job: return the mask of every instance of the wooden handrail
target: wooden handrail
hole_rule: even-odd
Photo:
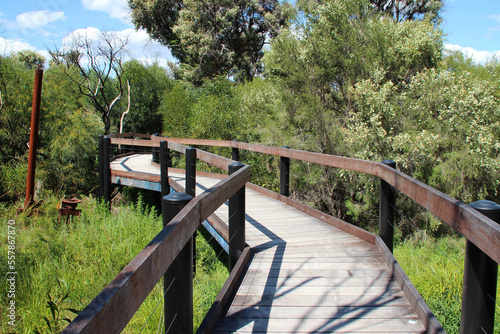
[[[245,166],[195,198],[182,210],[172,220],[115,278],[66,328],[62,333],[116,333],[122,331],[165,272],[201,223],[207,218],[221,205],[249,181],[250,177],[250,166]]]
[[[169,141],[169,147],[175,143],[180,144],[238,148],[254,152],[289,158],[352,171],[377,176],[389,183],[396,189],[410,198],[473,243],[496,262],[500,264],[500,247],[490,247],[498,244],[500,240],[500,226],[492,220],[465,204],[403,173],[381,163],[358,159],[290,149],[234,141],[159,137],[154,137],[154,141],[165,140]]]

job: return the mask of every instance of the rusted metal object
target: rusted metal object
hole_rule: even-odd
[[[77,209],[76,210],[77,205],[82,201],[74,198],[72,199],[63,199],[61,202],[61,206],[59,210],[58,221],[59,223],[60,221],[61,216],[67,216],[66,219],[66,223],[68,223],[69,217],[70,216],[78,216],[81,214],[81,210]]]
[[[36,159],[38,135],[41,95],[43,72],[40,68],[35,71],[35,77],[33,94],[32,109],[31,121],[30,140],[28,164],[28,171],[26,189],[26,196],[24,204],[24,209],[26,209],[33,203],[35,179]]]

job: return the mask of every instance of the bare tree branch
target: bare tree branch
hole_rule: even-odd
[[[122,113],[120,121],[120,133],[123,133],[123,121],[126,115],[129,113],[130,109],[131,102],[130,89],[130,85],[128,79],[127,81],[128,101],[127,107],[126,111]]]
[[[126,47],[128,43],[128,39],[109,32],[102,32],[97,39],[93,39],[88,36],[74,36],[72,42],[71,49],[64,53],[58,50],[50,53],[66,62],[68,69],[67,73],[73,81],[77,83],[81,94],[89,98],[98,112],[100,113],[105,127],[105,134],[109,134],[111,125],[110,115],[114,107],[123,95],[124,85],[122,77],[126,69],[123,67],[122,60],[126,52]],[[71,66],[75,67],[78,79],[75,76],[75,72],[70,71]],[[114,96],[110,96],[111,91],[115,91]]]

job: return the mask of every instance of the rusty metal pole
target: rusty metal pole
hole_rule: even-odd
[[[35,72],[35,76],[33,94],[32,108],[31,121],[30,140],[28,164],[28,169],[26,189],[26,196],[24,204],[24,208],[27,209],[29,205],[33,203],[36,162],[37,147],[39,122],[41,95],[43,71],[44,70],[38,69]]]

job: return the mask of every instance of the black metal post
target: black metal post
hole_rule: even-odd
[[[164,275],[164,292],[165,332],[176,333],[193,333],[193,268],[192,264],[193,252],[193,238],[190,238],[170,267],[169,267]],[[163,226],[165,227],[182,209],[193,197],[183,193],[172,193],[162,198],[162,206]]]
[[[171,153],[168,147],[168,142],[163,139],[160,143],[160,164],[161,186],[161,194],[162,198],[170,193],[170,188],[168,180],[168,167],[171,166]]]
[[[245,247],[245,187],[241,187],[229,200],[229,267],[231,271],[236,264]],[[235,162],[228,165],[229,169],[229,176],[241,168],[245,166],[243,163]]]
[[[494,325],[498,268],[498,264],[471,242],[467,239],[465,257],[461,320],[460,334],[475,333],[493,333]],[[500,224],[500,205],[494,202],[482,200],[471,203],[470,206],[496,222]]]
[[[289,191],[290,169],[290,158],[285,157],[281,157],[280,160],[280,194],[284,196],[289,196]],[[291,147],[285,146],[281,147],[283,148],[288,149]]]
[[[395,195],[395,191],[393,187],[384,180],[380,180],[380,190],[379,213],[379,235],[387,246],[390,251],[393,252],[394,226],[394,217]],[[385,160],[381,162],[393,168],[396,168],[396,162],[392,160]]]
[[[185,150],[186,161],[185,180],[185,188],[186,194],[191,195],[189,196],[195,197],[196,187],[196,149],[188,146]]]
[[[99,144],[99,153],[98,157],[99,169],[98,171],[99,175],[99,196],[102,200],[104,197],[104,137],[103,135],[99,135],[98,146]]]
[[[157,147],[153,147],[152,150],[152,161],[156,163],[160,163],[159,149]],[[154,137],[159,136],[159,134],[157,133],[155,133],[151,136]],[[153,139],[152,137],[151,139]]]
[[[110,152],[111,142],[110,138],[104,136],[100,136],[99,140],[100,148],[99,156],[100,160],[99,162],[100,180],[100,191],[102,199],[110,206],[111,200],[112,186],[111,181],[110,158]]]
[[[231,159],[235,161],[240,161],[240,153],[239,148],[233,147],[232,148],[232,157]],[[235,139],[234,142],[237,142]]]
[[[186,194],[191,195],[189,196],[196,197],[196,149],[191,147],[186,147],[185,152],[186,163],[185,176],[185,188]],[[193,262],[193,273],[196,273],[196,257],[193,257],[192,264]],[[196,254],[196,242],[194,241],[193,244],[193,254]],[[195,232],[193,236],[194,240],[195,240],[196,240],[197,232]]]

